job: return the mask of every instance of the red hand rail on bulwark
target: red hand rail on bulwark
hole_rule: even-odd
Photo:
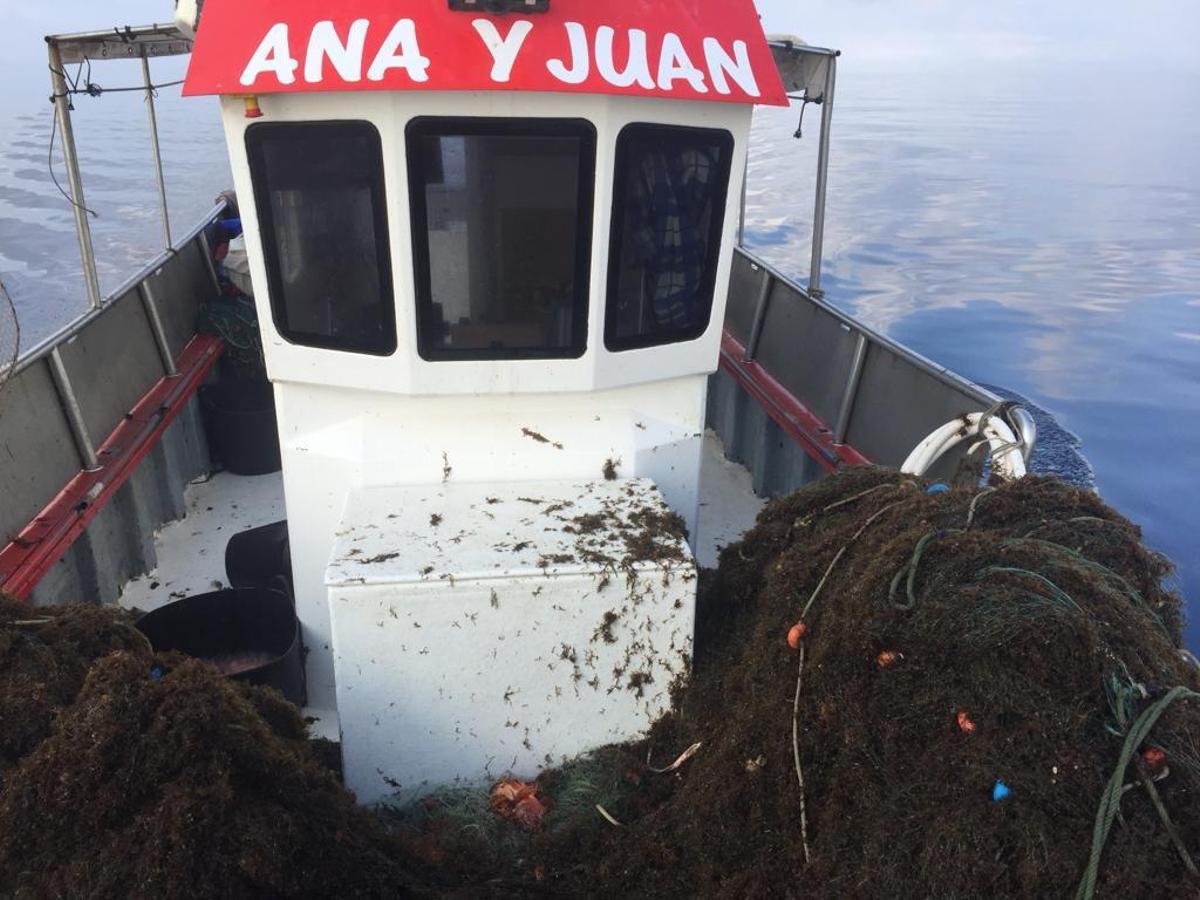
[[[23,600],[28,598],[38,583],[67,552],[72,544],[128,480],[197,390],[220,356],[225,344],[219,337],[196,335],[185,347],[176,362],[179,374],[162,378],[144,395],[98,449],[99,470],[77,474],[43,511],[10,543],[0,550],[0,592]]]
[[[781,428],[828,472],[835,472],[844,466],[870,464],[869,460],[850,445],[836,443],[832,432],[823,420],[814,414],[764,368],[754,360],[747,360],[744,346],[726,330],[723,335],[720,364]]]
[[[179,375],[160,379],[133,408],[98,450],[101,468],[94,472],[80,472],[14,541],[0,550],[0,592],[26,600],[38,583],[130,477],[202,383],[223,350],[223,342],[214,336],[195,336],[177,359]],[[851,446],[836,443],[827,426],[756,362],[745,360],[745,347],[727,332],[723,336],[720,364],[785,432],[796,441],[828,472],[846,465],[869,464],[869,460]]]

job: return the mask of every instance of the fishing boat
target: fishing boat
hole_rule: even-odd
[[[1037,434],[1029,413],[863,325],[824,298],[821,267],[838,52],[763,32],[752,0],[599,4],[576,0],[424,0],[403,6],[363,0],[331,6],[213,1],[178,4],[176,23],[48,36],[50,74],[90,308],[76,320],[28,349],[0,377],[0,591],[39,605],[75,600],[127,606],[176,623],[156,626],[171,647],[199,638],[227,670],[282,685],[310,716],[314,732],[340,739],[346,782],[363,802],[506,771],[527,775],[593,747],[639,735],[669,706],[669,685],[688,671],[697,569],[751,523],[762,502],[844,468],[872,463],[951,478],[1022,477]],[[77,68],[117,59],[141,60],[158,179],[165,247],[115,291],[101,293],[71,115]],[[745,176],[754,107],[815,103],[821,110],[811,261],[806,285],[789,278],[744,248]],[[218,96],[235,184],[201,220],[178,232],[169,220],[154,108],[151,61],[191,54],[185,96]],[[606,587],[615,576],[642,584],[618,627]],[[281,622],[282,635],[247,650],[230,633]],[[654,552],[630,558],[627,539],[648,530]],[[614,692],[596,672],[625,671],[629,689]]]

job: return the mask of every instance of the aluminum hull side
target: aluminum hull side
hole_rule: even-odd
[[[35,588],[30,598],[35,605],[53,605],[70,602],[115,604],[129,580],[154,570],[158,565],[155,535],[164,525],[183,518],[187,514],[184,491],[190,482],[206,475],[211,467],[197,400],[193,399],[116,495]]]
[[[40,602],[114,602],[127,579],[152,567],[154,531],[183,514],[183,487],[211,467],[193,391],[219,353],[219,342],[195,335],[197,310],[216,290],[203,230],[225,207],[215,208],[168,251],[162,252],[93,309],[24,352],[12,372],[0,372],[0,508],[0,588]]]
[[[749,360],[724,353],[720,370],[710,378],[707,423],[723,441],[728,460],[747,465],[759,496],[784,494],[854,459],[897,466],[923,436],[950,418],[996,403],[995,396],[863,326],[805,290],[742,249],[734,258],[725,342]],[[38,519],[87,462],[60,385],[55,382],[52,363],[56,353],[74,389],[84,430],[96,446],[124,418],[127,410],[167,369],[140,286],[149,284],[169,352],[177,355],[193,337],[196,308],[213,290],[200,233],[214,211],[171,253],[160,256],[95,311],[34,348],[22,360],[3,398],[0,438],[5,464],[0,466],[0,540],[11,541]],[[183,487],[210,468],[207,449],[193,399],[124,484],[31,594],[36,603],[74,599],[112,603],[127,580],[155,568],[153,532],[184,514]],[[747,372],[759,371],[789,406],[805,410],[803,423],[746,387]]]
[[[757,492],[767,497],[789,492],[855,459],[898,467],[917,444],[937,427],[967,412],[987,410],[1000,400],[994,394],[874,331],[809,292],[742,248],[734,258],[726,323],[727,344],[719,370],[709,381],[708,424],[721,438],[731,459],[750,468]],[[931,473],[948,477],[961,461],[961,452],[946,457]],[[764,397],[776,396],[778,403],[763,402]]]

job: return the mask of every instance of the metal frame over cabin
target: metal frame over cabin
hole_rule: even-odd
[[[141,64],[164,236],[164,247],[171,248],[172,240],[155,105],[155,87],[151,78],[150,59],[189,55],[193,43],[176,25],[154,25],[46,37],[57,128],[60,132],[89,304],[94,309],[105,301],[101,295],[82,178],[72,122],[73,96],[88,92],[92,85],[78,86],[79,74],[73,79],[68,72],[67,66],[90,67],[92,62],[122,59],[139,59]]]

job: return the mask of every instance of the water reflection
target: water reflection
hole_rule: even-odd
[[[20,312],[26,346],[65,323],[87,307],[71,207],[54,185],[47,168],[53,112],[50,103],[34,104],[31,91],[0,98],[0,114],[8,126],[0,133],[0,272]],[[111,94],[99,98],[75,97],[74,120],[77,144],[82,164],[87,205],[99,215],[91,220],[102,292],[115,288],[163,245],[145,106],[141,94]],[[216,192],[230,183],[227,156],[214,100],[182,100],[179,87],[162,88],[157,103],[166,178],[174,228],[179,232],[190,227],[212,204]],[[92,76],[108,88],[141,83],[140,68],[121,61],[96,67]],[[59,184],[68,185],[59,140],[53,157]],[[178,76],[177,65],[157,63],[160,82]]]
[[[1144,86],[1125,73],[1117,95],[1111,71],[1074,68],[980,77],[978,73],[911,76],[855,71],[849,62],[842,68],[833,144],[824,283],[829,299],[883,332],[975,380],[1006,386],[1045,407],[1080,439],[1105,497],[1145,528],[1147,539],[1179,563],[1181,585],[1189,596],[1200,599],[1200,554],[1192,537],[1200,526],[1200,491],[1192,466],[1200,451],[1200,157],[1193,152],[1200,134],[1200,99],[1192,79],[1157,71]],[[806,276],[817,130],[800,144],[782,138],[795,128],[795,111],[766,111],[756,118],[757,143],[751,155],[749,244],[789,274]],[[1190,645],[1200,645],[1200,617],[1193,615]],[[1138,97],[1137,107],[1122,107],[1120,97]]]

